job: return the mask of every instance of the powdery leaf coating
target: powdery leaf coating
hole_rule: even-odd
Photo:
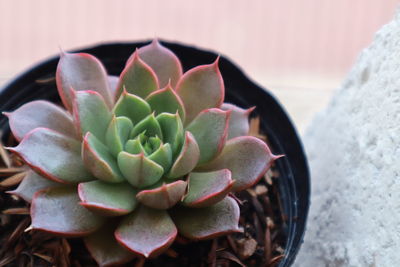
[[[112,99],[115,99],[115,95],[116,93],[119,80],[119,77],[117,76],[109,75],[107,78],[109,86],[111,97],[112,95]]]
[[[13,112],[8,113],[4,113],[9,119],[10,128],[15,138],[19,141],[29,132],[34,129],[40,127],[48,128],[64,134],[70,137],[77,138],[75,127],[71,116],[63,109],[47,101],[37,100],[38,101],[33,101],[23,105]]]
[[[100,61],[95,57],[89,54],[83,53],[69,54],[71,53],[62,53],[57,67],[56,76],[57,89],[64,105],[68,110],[72,111],[73,90],[80,91],[93,90],[97,92],[102,96],[109,107],[112,107],[113,102],[106,71]]]
[[[180,118],[178,113],[174,114],[166,113],[160,113],[156,118],[161,128],[164,142],[170,144],[172,149],[173,155],[175,156],[178,152],[182,144],[183,136],[184,132],[182,122]]]
[[[72,186],[70,187],[63,187],[47,188],[36,193],[32,201],[31,209],[32,229],[41,230],[62,236],[71,237],[75,237],[84,236],[94,232],[102,226],[104,219],[100,216],[94,214],[90,211],[78,204],[79,200],[76,187]]]
[[[105,140],[106,138],[106,145],[108,148],[110,153],[116,158],[120,152],[123,151],[125,143],[128,140],[133,127],[132,121],[128,118],[123,116],[119,117],[115,117],[115,114],[109,125],[107,130]]]
[[[221,107],[222,110],[231,111],[231,115],[229,123],[228,134],[228,139],[231,139],[235,137],[241,136],[245,136],[249,134],[249,116],[251,112],[256,108],[254,107],[247,109],[243,109],[232,104],[224,103],[223,103]]]
[[[124,90],[113,109],[113,114],[118,117],[123,116],[127,117],[131,120],[134,125],[139,122],[146,117],[151,114],[151,108],[149,104],[141,98],[135,95],[131,94]]]

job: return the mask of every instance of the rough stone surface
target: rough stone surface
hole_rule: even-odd
[[[341,88],[335,94],[331,102],[324,112],[318,115],[308,129],[304,138],[305,145],[309,158],[313,181],[312,202],[305,242],[296,261],[296,266],[369,267],[395,267],[400,265],[400,11],[394,20],[385,26],[377,33],[371,46],[364,50]]]

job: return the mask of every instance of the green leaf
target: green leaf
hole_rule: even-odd
[[[177,227],[180,234],[190,239],[198,240],[211,239],[216,237],[234,232],[239,232],[240,230],[238,226],[240,214],[240,210],[238,205],[235,200],[230,197],[226,197],[215,205],[203,208],[199,208],[195,209],[182,206],[178,206],[172,210],[171,216]]]
[[[148,208],[142,205],[130,215],[124,218],[115,233],[116,239],[124,246],[135,253],[142,255],[147,258],[150,257],[154,257],[165,251],[173,242],[177,234],[177,230],[173,222],[165,210],[157,210]]]
[[[113,184],[100,181],[90,181],[92,182],[80,183],[78,187],[78,191],[81,202],[80,204],[86,208],[98,214],[105,216],[118,216],[125,215],[133,211],[136,207],[138,203],[135,196],[137,191],[128,183],[123,183]]]
[[[110,91],[111,97],[112,95],[112,100],[114,100],[119,80],[119,78],[118,76],[108,75],[107,80],[109,85]]]
[[[124,91],[123,92],[113,109],[113,113],[118,117],[123,116],[127,117],[131,120],[134,125],[139,122],[146,117],[151,114],[151,108],[149,104],[141,98],[135,95],[127,93],[128,92]]]
[[[159,88],[157,76],[151,68],[139,58],[137,51],[136,50],[131,59],[127,63],[125,67],[120,76],[119,85],[118,83],[117,90],[116,99],[118,99],[122,92],[124,88],[128,91],[127,92],[138,96],[144,98],[148,96],[151,92],[155,91]]]
[[[163,184],[163,185],[154,189],[140,191],[136,196],[139,201],[143,204],[151,208],[158,209],[168,209],[172,207],[181,200],[184,195],[186,191],[187,183],[181,180],[179,180],[172,183],[167,184]]]
[[[150,114],[145,118],[137,124],[134,127],[130,135],[131,139],[136,137],[137,136],[141,133],[145,132],[146,136],[150,137],[151,136],[157,136],[162,139],[163,135],[160,125],[153,114]]]
[[[189,132],[185,132],[185,141],[179,154],[169,172],[166,176],[169,178],[173,178],[175,179],[183,176],[187,174],[195,168],[197,164],[200,157],[200,151],[196,141],[192,134]]]
[[[36,172],[43,176],[60,183],[78,183],[93,180],[93,176],[87,172],[82,162],[80,153],[81,149],[81,144],[75,139],[71,138],[49,129],[43,128],[36,128],[27,135],[24,138],[17,147],[9,148],[8,149],[17,154]]]
[[[163,167],[164,171],[165,172],[169,171],[170,168],[172,164],[172,152],[170,144],[167,143],[162,145],[155,151],[150,155],[147,157],[151,160]]]
[[[114,157],[118,157],[119,152],[123,151],[125,144],[129,137],[130,133],[133,128],[133,125],[130,119],[126,117],[116,117],[114,116],[107,130],[106,135],[106,143],[111,153]]]
[[[129,183],[138,188],[144,188],[149,186],[155,183],[160,179],[164,172],[162,166],[147,158],[143,154],[139,154],[135,155],[125,152],[121,152],[118,156],[118,164],[121,171]]]
[[[229,123],[230,111],[223,111],[219,109],[213,109],[204,110],[189,124],[186,130],[191,132],[195,138],[199,146],[200,152],[200,157],[199,164],[202,164],[211,160],[220,153],[226,141],[228,127]]]
[[[45,231],[54,234],[69,237],[76,237],[89,235],[101,227],[104,221],[102,217],[94,214],[85,208],[79,205],[79,198],[77,192],[76,187],[65,187],[48,188],[36,193],[32,201],[31,209],[32,229]]]
[[[156,117],[156,118],[162,130],[164,143],[169,143],[171,146],[174,157],[178,153],[181,147],[184,140],[183,141],[183,136],[184,134],[182,122],[178,114],[162,113]]]
[[[231,178],[231,172],[227,169],[225,169],[216,171],[199,173],[201,172],[194,172],[190,173],[188,180],[188,191],[181,203],[186,206],[198,208],[199,207],[206,207],[215,204],[225,198],[232,188],[233,182]]]
[[[184,103],[186,114],[185,126],[189,123],[203,110],[211,108],[219,108],[223,102],[225,91],[224,84],[218,65],[218,59],[212,64],[198,66],[186,72],[179,81],[176,87],[176,91]]]
[[[222,104],[221,109],[227,111],[231,111],[231,116],[229,122],[228,135],[228,139],[231,139],[235,137],[248,135],[249,131],[249,114],[256,108],[254,107],[247,109],[243,109],[232,104],[231,104],[226,103]]]
[[[78,53],[74,54],[70,53],[62,53],[57,67],[56,76],[56,81],[59,94],[64,105],[68,110],[72,111],[72,105],[73,97],[72,95],[73,91],[80,91],[93,90],[97,92],[102,96],[109,107],[113,106],[113,100],[111,95],[107,77],[107,74],[105,69],[99,60],[95,57],[89,54],[83,53]]]
[[[156,115],[160,114],[164,112],[174,114],[178,112],[183,122],[185,119],[185,112],[184,107],[182,101],[172,88],[170,84],[169,84],[164,88],[156,91],[150,94],[146,99],[153,111],[155,111]]]
[[[34,129],[39,127],[48,128],[77,139],[78,137],[72,118],[66,111],[50,102],[41,100],[29,102],[10,113],[5,112],[4,114],[8,117],[10,128],[15,138],[19,141],[29,132]]]
[[[124,179],[118,167],[117,163],[115,159],[111,154],[106,146],[101,143],[94,135],[88,132],[85,137],[83,141],[82,152],[82,159],[84,163],[86,168],[97,178],[104,181],[113,183],[117,183],[125,180]]]
[[[138,154],[142,153],[146,154],[146,152],[142,145],[139,137],[132,139],[127,141],[125,147],[125,151],[131,154]]]
[[[105,135],[109,124],[112,118],[112,115],[102,97],[97,92],[93,91],[80,91],[75,93],[75,96],[73,102],[73,111],[75,120],[83,137],[87,132],[90,132],[98,138],[101,142],[105,143]]]

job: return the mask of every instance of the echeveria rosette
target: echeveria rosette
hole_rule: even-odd
[[[16,147],[9,149],[19,155],[32,169],[14,193],[31,202],[32,229],[41,230],[68,237],[83,237],[88,249],[99,264],[104,266],[129,261],[136,253],[150,258],[161,253],[171,245],[178,233],[189,239],[202,240],[237,231],[240,212],[238,204],[229,194],[250,187],[258,181],[276,158],[263,141],[247,135],[249,130],[248,116],[253,109],[246,110],[224,102],[224,84],[218,66],[218,59],[212,64],[195,67],[183,74],[180,60],[168,49],[155,41],[150,44],[136,50],[129,59],[119,78],[107,76],[105,69],[97,58],[87,54],[62,54],[56,72],[57,88],[66,110],[46,101],[34,101],[24,105],[12,113],[6,113],[10,121],[10,128],[20,144]]]

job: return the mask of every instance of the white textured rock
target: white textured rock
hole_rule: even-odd
[[[370,47],[364,50],[341,88],[335,94],[327,109],[317,116],[306,132],[304,140],[310,163],[313,184],[312,195],[312,202],[305,242],[296,261],[296,266],[335,267],[393,267],[400,266],[400,16],[399,11],[394,20],[379,31]]]

